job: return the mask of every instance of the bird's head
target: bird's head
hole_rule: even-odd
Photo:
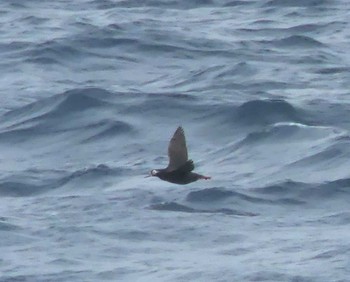
[[[155,169],[154,169],[150,171],[149,175],[148,175],[145,177],[158,176],[159,172],[159,170]]]
[[[153,176],[157,176],[159,174],[159,170],[155,169],[153,169],[152,171],[151,169],[150,175]]]

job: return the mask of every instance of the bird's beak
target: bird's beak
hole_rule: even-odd
[[[149,174],[150,175],[147,175],[143,178],[147,178],[153,176]]]

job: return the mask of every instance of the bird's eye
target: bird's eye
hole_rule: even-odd
[[[152,176],[155,176],[157,174],[157,170],[152,170],[151,173]]]

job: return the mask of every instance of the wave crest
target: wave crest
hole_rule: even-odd
[[[286,121],[293,122],[301,122],[300,114],[297,109],[287,102],[283,100],[273,99],[271,100],[255,100],[249,101],[245,103],[238,107],[237,112],[237,119],[241,122],[247,124],[268,124]]]

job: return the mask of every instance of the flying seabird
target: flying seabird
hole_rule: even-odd
[[[197,180],[202,179],[207,180],[212,178],[207,176],[202,175],[192,172],[194,169],[194,165],[193,161],[188,159],[188,155],[185,137],[183,128],[180,125],[175,132],[169,143],[168,149],[169,165],[164,169],[152,169],[149,176],[155,176],[165,181],[177,184],[188,184]]]

